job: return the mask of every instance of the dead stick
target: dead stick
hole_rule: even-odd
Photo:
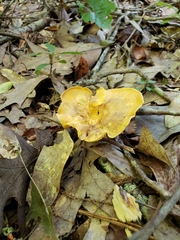
[[[160,187],[157,183],[158,182],[153,181],[149,178],[147,176],[141,169],[140,167],[135,160],[131,154],[127,151],[123,149],[124,150],[124,154],[125,156],[129,161],[133,168],[134,168],[141,178],[145,183],[156,191],[162,196],[166,199],[170,197],[171,195],[171,193]]]
[[[104,221],[109,222],[113,224],[122,228],[126,228],[134,232],[137,232],[141,227],[140,225],[136,225],[135,227],[130,225],[132,224],[130,223],[123,223],[118,220],[119,219],[112,218],[105,216],[97,214],[95,214],[88,212],[84,210],[79,210],[78,213],[92,218],[96,218]],[[154,237],[151,236],[150,239],[153,240],[154,240]]]
[[[169,115],[176,116],[180,116],[180,112],[176,111],[169,110],[167,109],[168,110],[161,109],[163,110],[159,109],[158,109],[150,107],[141,107],[137,112],[136,114],[139,115]]]

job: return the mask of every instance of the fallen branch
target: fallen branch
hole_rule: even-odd
[[[106,57],[110,49],[110,46],[107,46],[104,50],[99,59],[94,67],[91,72],[92,76],[91,77],[95,79],[96,82],[96,75],[97,73],[100,69],[102,65],[103,64]],[[118,19],[114,27],[114,29],[113,27],[110,34],[112,34],[112,35],[109,39],[109,40],[114,41],[115,37],[116,38],[119,28],[121,22],[122,16],[119,18]],[[95,81],[94,83],[96,83]],[[98,82],[98,79],[97,80]]]
[[[88,212],[84,210],[79,210],[78,213],[82,215],[89,216],[87,217],[95,218],[111,223],[122,228],[126,228],[130,230],[130,231],[137,232],[141,227],[141,226],[136,224],[136,226],[131,225],[131,223],[123,223],[121,222],[117,219],[101,215]],[[153,240],[154,240],[154,237],[150,236],[150,239]]]
[[[168,102],[171,102],[171,100],[165,93],[165,92],[154,84],[150,83],[150,79],[138,68],[123,68],[121,69],[117,69],[110,71],[105,72],[96,76],[96,77],[89,79],[82,79],[77,82],[76,85],[88,86],[93,85],[97,83],[99,83],[103,81],[102,79],[110,75],[119,74],[134,73],[138,74],[141,78],[145,80],[146,84],[148,84],[154,92],[163,98]]]
[[[180,112],[176,111],[178,112],[175,111],[162,109],[156,109],[155,107],[155,109],[151,107],[142,107],[135,113],[138,115],[169,115],[176,116],[180,116]]]
[[[160,187],[157,183],[158,182],[153,181],[149,178],[147,176],[141,169],[139,165],[138,165],[136,161],[129,152],[123,149],[124,150],[124,154],[125,156],[129,161],[133,168],[134,168],[141,178],[146,184],[147,185],[152,188],[156,191],[163,197],[166,199],[170,197],[171,195],[171,193]]]
[[[24,35],[23,37],[22,33],[31,32],[33,32],[41,30],[46,26],[48,25],[49,21],[49,19],[45,17],[46,16],[48,15],[49,11],[44,12],[43,10],[44,15],[45,16],[39,20],[36,21],[31,23],[28,25],[18,29],[18,30],[19,31],[14,33],[9,31],[7,32],[6,32],[2,30],[0,31],[0,35],[6,36],[4,37],[0,36],[0,44],[2,44],[6,42],[14,39],[15,38],[19,38],[24,39]]]

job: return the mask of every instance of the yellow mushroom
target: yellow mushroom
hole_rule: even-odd
[[[79,86],[75,86],[65,90],[61,96],[62,101],[58,109],[57,116],[60,121],[61,125],[65,128],[72,127],[76,129],[78,134],[79,139],[89,142],[93,142],[101,139],[107,134],[109,138],[113,138],[120,134],[126,127],[129,123],[131,119],[135,116],[137,110],[141,107],[143,103],[143,99],[142,94],[138,91],[132,88],[121,88],[105,90],[104,88],[100,87],[96,92],[95,96],[92,95],[92,91],[88,88]]]

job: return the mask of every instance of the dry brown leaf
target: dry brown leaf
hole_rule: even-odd
[[[144,126],[143,126],[140,138],[139,144],[137,149],[141,152],[145,154],[153,157],[158,159],[167,164],[173,167],[173,166],[167,155],[166,151],[165,150],[162,146],[162,145],[157,142],[154,138],[149,130]]]
[[[177,227],[175,225],[173,220],[172,222],[172,217],[168,216],[167,218],[160,223],[156,229],[153,234],[154,238],[158,240],[179,240],[180,238],[180,234]],[[149,196],[148,204],[156,208],[158,205],[158,201],[157,196],[153,195]],[[154,210],[148,207],[147,214],[149,220],[150,218],[154,212]],[[179,211],[178,211],[177,215],[179,215]],[[175,206],[177,206],[176,204]]]
[[[129,176],[134,176],[133,170],[129,162],[122,152],[118,150],[110,145],[99,145],[95,147],[91,147],[90,149],[99,155],[106,158],[115,166],[123,173]]]
[[[136,60],[142,60],[146,59],[147,56],[146,55],[145,48],[142,46],[135,46],[134,50],[133,51],[134,56]]]
[[[101,219],[92,218],[90,222],[89,228],[86,233],[83,239],[83,240],[96,239],[100,240],[104,240],[106,239],[106,235],[108,231],[109,222],[107,221],[99,220]],[[109,217],[110,216],[99,208],[97,208],[97,205],[91,201],[84,201],[83,206],[88,212],[92,214],[95,213],[98,215],[105,217]]]
[[[86,51],[83,53],[83,57],[85,58],[88,63],[89,69],[93,68],[92,67],[96,62],[100,55],[102,51],[102,48],[100,48],[98,49]]]
[[[158,185],[162,187],[164,189],[172,193],[177,189],[180,179],[179,175],[178,170],[175,170],[166,164],[153,158],[154,157],[147,156],[143,154],[139,154],[141,161],[141,163],[149,167],[153,172],[156,179]]]
[[[69,47],[75,45],[74,39],[72,35],[69,32],[69,30],[71,26],[67,23],[64,21],[63,21],[60,26],[60,27],[57,32],[55,38],[61,45],[64,48]]]
[[[48,77],[43,75],[38,77],[30,79],[17,85],[16,88],[11,91],[5,94],[1,94],[1,99],[5,99],[5,101],[1,104],[0,105],[0,110],[14,103],[16,103],[20,106],[22,105],[25,100],[28,96],[42,80],[46,79],[46,77]]]
[[[8,43],[3,43],[5,44],[1,45],[0,52],[0,64],[2,64],[4,56],[6,52],[6,47],[7,47],[9,43],[7,42]]]
[[[12,106],[10,111],[6,109],[1,111],[0,112],[0,116],[3,116],[10,120],[10,121],[12,124],[20,122],[20,118],[22,117],[26,117],[26,116],[22,110],[18,108],[19,107],[15,104],[13,105]]]

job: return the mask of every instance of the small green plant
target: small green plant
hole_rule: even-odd
[[[46,66],[50,65],[50,76],[52,73],[53,57],[54,55],[55,46],[51,44],[46,43],[45,46],[47,47],[48,51],[47,53],[49,57],[49,64],[45,63],[38,65],[35,69],[35,73],[38,77],[39,76],[43,68],[44,69]],[[43,53],[40,52],[38,53],[37,53],[34,55],[32,56],[37,56]],[[65,60],[59,60],[59,62],[63,63],[67,63],[66,62]]]
[[[142,79],[137,83],[139,84],[144,85],[143,88],[149,91],[153,91],[154,87],[154,84],[157,82],[153,80],[148,80],[148,81],[144,79]]]
[[[96,23],[100,28],[110,28],[112,19],[111,12],[115,10],[116,8],[116,7],[113,2],[112,2],[108,0],[87,0],[85,5],[79,1],[78,0],[79,11],[84,22]]]
[[[35,73],[38,77],[39,76],[42,70],[43,69],[47,66],[50,65],[50,76],[52,73],[54,60],[54,56],[55,58],[59,58],[59,54],[57,53],[55,54],[54,52],[56,47],[54,45],[46,43],[45,46],[46,46],[48,50],[47,53],[49,57],[49,63],[43,63],[39,65],[35,68]],[[82,52],[62,52],[60,53],[61,55],[66,54],[70,54],[74,55],[77,54],[82,54]],[[35,57],[43,53],[41,52],[37,52],[39,53],[31,54],[31,56],[35,56]],[[62,59],[58,60],[58,62],[65,64],[66,62],[66,60]]]

